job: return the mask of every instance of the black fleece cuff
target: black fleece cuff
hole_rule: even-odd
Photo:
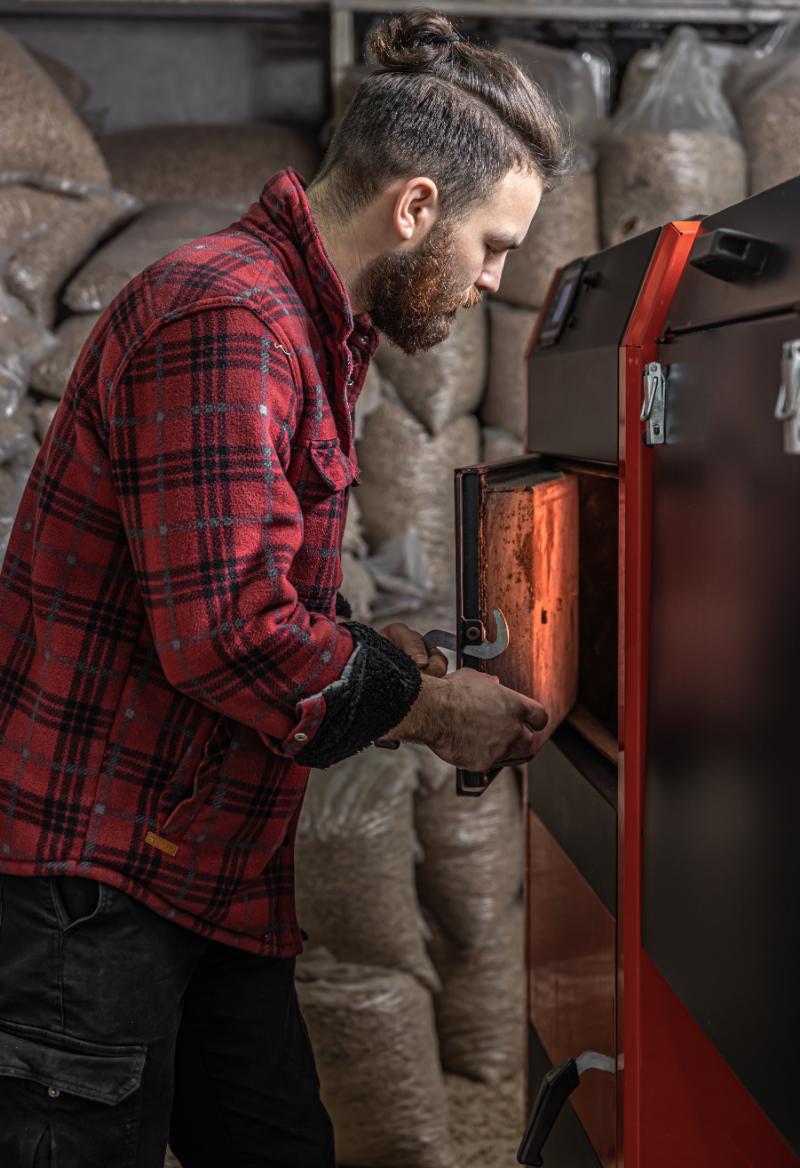
[[[337,687],[335,683],[326,697],[326,714],[311,743],[294,756],[299,764],[318,768],[328,767],[361,751],[402,721],[418,697],[421,689],[421,675],[418,667],[405,652],[370,627],[355,621],[346,621],[343,626],[349,629],[358,648],[346,684]]]
[[[343,595],[337,592],[336,599],[336,609],[335,613],[336,617],[344,617],[348,620],[352,619],[353,615],[351,605]]]

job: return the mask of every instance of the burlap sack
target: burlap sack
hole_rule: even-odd
[[[451,1132],[455,1143],[459,1168],[513,1168],[517,1165],[516,1152],[528,1122],[528,1111],[524,1074],[521,1073],[491,1088],[459,1075],[448,1074],[444,1075]]]
[[[474,464],[479,458],[480,438],[478,423],[472,415],[460,418],[435,437],[399,402],[385,398],[365,423],[364,437],[359,446],[359,459],[363,474],[358,492],[364,527],[371,548],[376,549],[382,542],[415,526],[428,561],[434,589],[449,588],[453,579],[454,531],[453,468]]]
[[[487,463],[495,462],[514,457],[518,457],[524,453],[525,444],[523,440],[501,429],[493,427],[485,427],[482,432],[482,460]]]
[[[602,233],[605,245],[612,245],[670,221],[711,213],[743,199],[746,187],[746,162],[733,115],[723,95],[719,71],[711,68],[708,54],[695,29],[680,26],[668,40],[654,73],[637,100],[620,108],[601,144],[600,177]]]
[[[0,264],[3,268],[22,240],[43,230],[59,214],[65,196],[18,184],[11,184],[0,188]]]
[[[360,441],[363,436],[364,424],[367,418],[377,407],[383,395],[384,380],[374,359],[369,368],[360,394],[358,398],[355,410],[355,440]]]
[[[23,411],[18,410],[10,417],[0,415],[0,464],[4,464],[9,462],[25,451],[29,444],[32,427]]]
[[[56,344],[32,369],[30,373],[30,384],[32,388],[51,398],[60,398],[66,389],[70,377],[83,347],[100,317],[100,313],[70,316],[55,329]]]
[[[466,949],[458,946],[448,938],[437,922],[429,920],[430,933],[429,950],[443,988],[435,997],[434,1004],[442,1064],[445,1069],[490,1084],[495,1084],[519,1072],[523,1065],[525,1038],[524,912],[521,901],[517,901],[498,918],[491,932],[480,945]]]
[[[800,175],[800,146],[797,141],[800,130],[800,21],[795,20],[777,28],[764,44],[754,48],[731,86],[732,95],[750,165],[750,193],[757,193]]]
[[[221,230],[235,221],[236,213],[230,206],[204,202],[192,202],[183,204],[169,203],[147,208],[134,221],[94,255],[68,285],[64,298],[66,305],[75,313],[102,311],[131,280],[148,266],[187,242]]]
[[[557,188],[544,196],[521,248],[508,252],[497,296],[502,301],[536,310],[544,302],[555,270],[579,256],[594,254],[599,248],[599,219],[596,175],[592,171],[580,170],[565,178]]]
[[[242,211],[258,199],[265,184],[277,171],[291,166],[309,182],[313,177],[318,163],[318,149],[312,134],[275,124],[262,123],[234,126],[221,125],[203,126],[186,125],[166,126],[120,131],[100,140],[112,174],[114,185],[131,193],[145,203],[194,200],[200,193],[205,200],[227,203]]]
[[[410,357],[383,338],[375,358],[381,370],[392,384],[401,400],[418,420],[434,435],[440,434],[450,423],[476,409],[483,395],[486,382],[488,351],[487,325],[484,305],[459,312],[448,338],[428,351]]]
[[[343,552],[341,561],[343,576],[341,592],[350,604],[353,612],[353,619],[367,623],[371,620],[372,606],[376,592],[376,587],[372,577],[359,559],[349,552]]]
[[[520,439],[524,438],[527,419],[528,373],[526,354],[537,317],[536,312],[492,302],[490,306],[491,344],[491,357],[488,390],[482,406],[482,418],[487,425],[500,428]]]
[[[55,216],[39,231],[18,245],[7,269],[6,282],[11,292],[23,302],[43,324],[49,327],[56,318],[58,294],[67,280],[92,249],[110,230],[130,217],[136,208],[136,202],[129,196],[121,192],[108,191],[77,198],[61,196]]]
[[[516,774],[512,768],[505,768],[479,799],[459,797],[450,782],[433,791],[420,789],[415,800],[415,820],[422,856],[417,869],[417,885],[420,902],[437,920],[458,945],[471,948],[484,943],[519,894],[523,877],[523,834],[520,793]]]
[[[110,181],[108,169],[90,132],[54,82],[28,52],[8,34],[0,32],[0,183],[27,183],[50,189],[79,189],[108,186]]]
[[[297,991],[313,1045],[323,1098],[333,1121],[338,1164],[352,1168],[456,1168],[448,1130],[446,1101],[438,1056],[430,995],[416,980],[406,974],[351,964],[334,964],[327,954],[310,953],[297,963]]]
[[[296,858],[296,895],[300,923],[315,943],[328,947],[338,960],[368,964],[411,973],[430,989],[439,985],[425,950],[415,889],[414,788],[416,784],[413,762],[402,750],[388,751],[372,747],[334,767],[311,774],[298,830]]]
[[[26,49],[54,83],[73,108],[79,111],[85,106],[91,97],[92,91],[88,83],[72,69],[60,60],[41,50],[25,45]]]

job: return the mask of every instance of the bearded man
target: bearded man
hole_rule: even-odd
[[[460,39],[444,16],[419,10],[388,22],[371,37],[376,68],[360,87],[310,188],[291,170],[274,176],[240,223],[182,248],[150,267],[123,290],[95,326],[29,478],[0,577],[0,1163],[6,1168],[162,1168],[168,1138],[185,1168],[228,1165],[334,1168],[333,1138],[294,988],[294,959],[302,947],[293,899],[293,844],[309,768],[330,766],[384,737],[421,742],[452,764],[475,770],[530,756],[532,734],[547,718],[539,704],[468,668],[446,675],[446,661],[403,624],[376,631],[351,619],[340,596],[340,549],[350,486],[358,479],[353,414],[380,331],[410,354],[445,339],[459,309],[498,289],[506,252],[522,243],[543,193],[563,168],[566,147],[548,101],[508,58]]]

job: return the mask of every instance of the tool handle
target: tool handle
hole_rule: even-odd
[[[544,1164],[542,1149],[565,1102],[579,1084],[580,1079],[575,1058],[549,1070],[543,1079],[536,1097],[527,1128],[517,1153],[517,1162],[523,1165],[532,1165],[538,1168]]]

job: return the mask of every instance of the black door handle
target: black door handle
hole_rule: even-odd
[[[575,1058],[551,1069],[545,1075],[539,1088],[526,1131],[517,1153],[517,1162],[524,1165],[542,1166],[544,1162],[542,1155],[542,1149],[563,1106],[566,1101],[579,1084],[580,1078]]]
[[[744,232],[726,228],[718,228],[706,234],[700,234],[694,244],[689,262],[693,267],[723,281],[732,282],[758,278],[762,273],[770,256],[775,250],[775,245]]]

